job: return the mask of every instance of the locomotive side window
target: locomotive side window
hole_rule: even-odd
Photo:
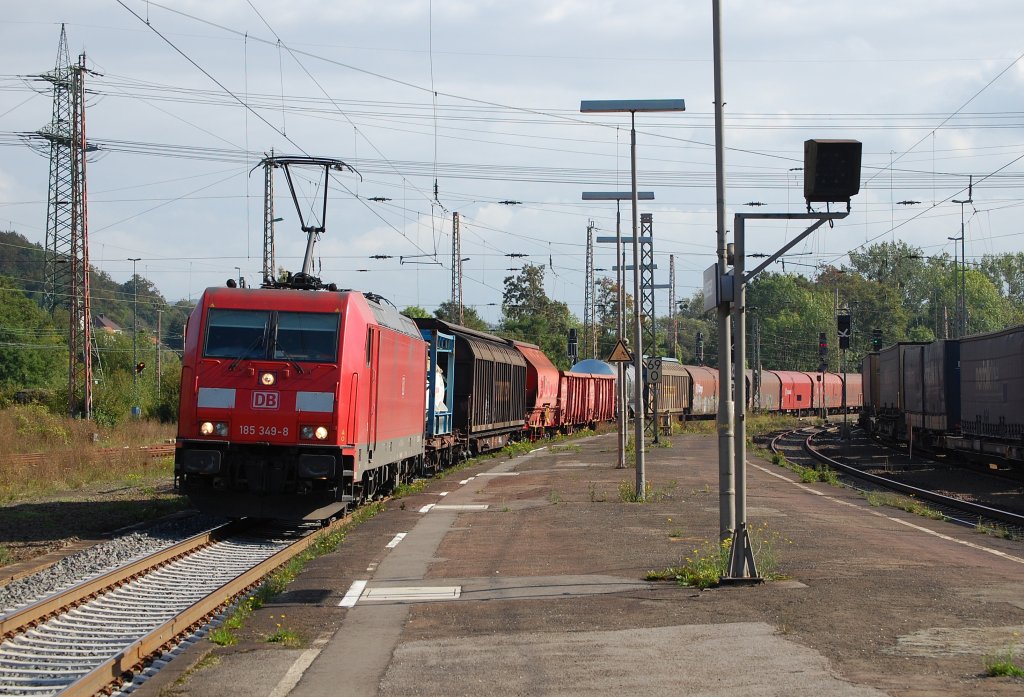
[[[339,314],[287,312],[279,312],[274,355],[274,359],[293,360],[314,360],[334,362],[337,358],[339,318]]]
[[[210,308],[208,316],[204,356],[218,358],[262,358],[266,352],[267,329],[271,317],[270,312],[264,311],[234,310]]]

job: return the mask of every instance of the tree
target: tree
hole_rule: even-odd
[[[598,358],[602,359],[610,355],[618,338],[618,284],[612,279],[605,277],[599,279],[595,291],[595,311],[598,334]],[[632,308],[632,295],[625,293],[625,308],[624,312],[627,317],[631,316]],[[623,338],[628,342],[629,331]]]
[[[46,313],[19,289],[11,279],[0,276],[0,389],[9,394],[24,389],[51,387],[59,385],[62,378],[66,381],[68,360],[65,332],[57,328]]]
[[[435,311],[434,316],[444,321],[480,331],[491,331],[489,326],[478,314],[474,307],[463,306],[463,318],[462,322],[459,321],[457,307],[452,301],[445,301]]]
[[[401,314],[412,319],[423,318],[427,318],[431,317],[428,311],[419,306],[409,306],[401,311]]]
[[[505,277],[502,309],[503,317],[501,328],[503,334],[538,345],[559,368],[569,368],[569,362],[566,350],[569,328],[580,329],[580,322],[573,316],[565,303],[550,299],[546,294],[543,287],[545,267],[527,263],[517,275]]]

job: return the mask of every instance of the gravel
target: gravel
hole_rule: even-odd
[[[101,543],[66,557],[44,570],[12,582],[0,588],[0,615],[8,614],[46,596],[68,588],[129,562],[146,556],[180,541],[223,524],[225,519],[212,516],[196,514],[168,519]]]

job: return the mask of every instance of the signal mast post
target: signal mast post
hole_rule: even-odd
[[[809,208],[812,201],[846,201],[846,212],[785,214],[759,213],[739,213],[734,216],[735,247],[732,275],[733,302],[731,315],[735,339],[735,359],[733,363],[734,400],[733,404],[735,492],[733,530],[728,567],[721,583],[756,583],[762,580],[758,575],[748,530],[746,513],[745,368],[746,337],[745,322],[745,290],[747,282],[825,223],[848,217],[850,209],[850,198],[859,191],[861,144],[856,141],[810,141],[805,142],[805,173],[804,192]],[[748,219],[765,220],[812,220],[813,224],[748,273],[745,269],[745,224]]]

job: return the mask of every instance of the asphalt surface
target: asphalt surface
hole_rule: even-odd
[[[668,581],[647,582],[645,575],[716,551],[718,532],[718,463],[714,436],[674,436],[669,447],[647,450],[648,503],[625,503],[619,493],[634,482],[634,470],[615,470],[615,436],[607,434],[513,459],[489,460],[430,483],[425,491],[390,503],[385,511],[355,529],[337,551],[312,562],[283,595],[250,617],[237,645],[219,648],[203,640],[133,693],[142,697],[200,695],[308,696],[589,695],[651,694],[694,695],[1021,695],[1024,679],[985,677],[985,663],[1016,649],[1017,665],[1024,664],[1024,544],[871,504],[853,490],[800,482],[795,475],[751,456],[748,471],[748,517],[765,584],[697,590]],[[266,640],[281,628],[301,639],[294,648]]]

